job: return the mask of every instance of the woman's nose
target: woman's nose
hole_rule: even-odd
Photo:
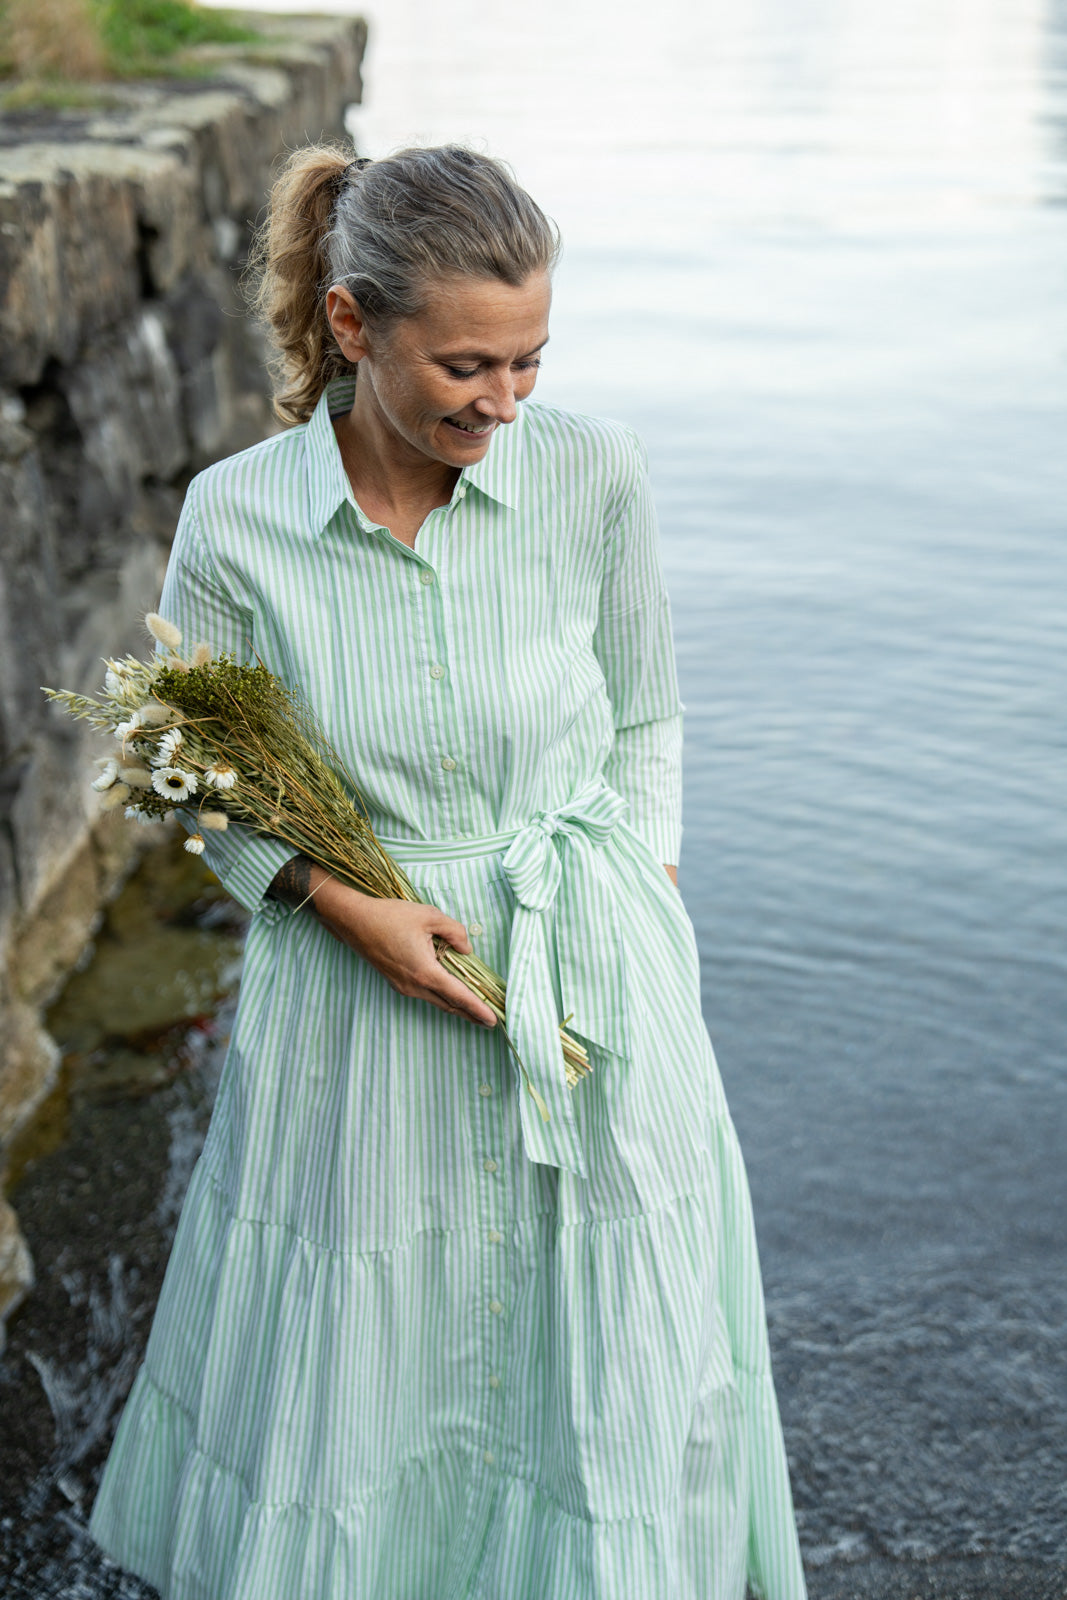
[[[510,423],[515,419],[516,413],[515,388],[513,374],[509,371],[489,375],[486,390],[474,403],[475,409],[485,416],[501,423]]]

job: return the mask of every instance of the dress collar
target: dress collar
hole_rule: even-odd
[[[351,408],[355,390],[355,376],[344,376],[332,381],[323,393],[305,429],[305,446],[308,480],[310,532],[316,537],[320,536],[340,506],[351,501],[350,487],[330,418]],[[523,410],[521,404],[513,424],[496,428],[485,457],[461,471],[459,483],[472,487],[511,509],[518,509],[521,501]]]

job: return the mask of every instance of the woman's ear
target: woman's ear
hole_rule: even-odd
[[[343,356],[351,363],[357,363],[368,353],[367,336],[369,331],[360,306],[347,289],[335,284],[328,289],[326,299],[326,313],[334,337]]]

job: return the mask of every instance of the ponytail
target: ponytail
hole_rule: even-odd
[[[254,240],[250,267],[253,307],[265,324],[275,349],[270,364],[274,385],[274,411],[285,425],[307,421],[330,380],[354,370],[337,345],[325,316],[325,292],[331,281],[328,242],[336,202],[353,157],[340,145],[323,144],[299,149],[290,155],[272,189],[267,215]]]

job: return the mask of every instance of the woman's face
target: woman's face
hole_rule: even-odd
[[[528,397],[535,384],[541,351],[547,340],[551,288],[548,273],[538,273],[516,287],[495,279],[450,277],[434,285],[421,312],[376,330],[363,321],[353,297],[337,286],[329,291],[326,308],[339,346],[348,359],[360,362],[354,416],[384,426],[404,455],[460,468],[482,459],[496,428],[514,421],[517,402]]]

